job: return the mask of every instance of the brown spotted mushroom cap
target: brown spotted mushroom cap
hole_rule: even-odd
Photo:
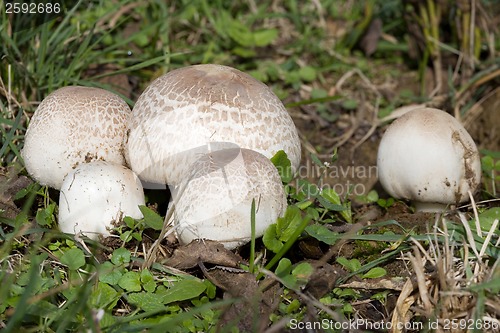
[[[269,225],[276,222],[277,218],[283,215],[287,205],[286,197],[278,171],[267,157],[257,152],[248,149],[230,148],[203,155],[193,164],[190,174],[185,183],[173,192],[175,229],[180,242],[185,245],[195,239],[207,239],[219,241],[227,248],[232,249],[250,241],[251,237],[251,210],[252,200],[255,200],[256,209],[255,226],[255,232],[256,238],[262,236]]]
[[[120,164],[126,164],[123,155],[123,143],[126,133],[126,122],[131,112],[129,106],[118,96],[103,89],[77,86],[60,88],[46,97],[41,103],[35,112],[28,127],[22,154],[28,173],[41,184],[60,189],[64,177],[79,164],[96,160],[103,160]]]
[[[300,142],[296,128],[290,116],[282,103],[269,87],[247,74],[233,68],[219,65],[195,65],[171,71],[152,82],[139,98],[133,109],[133,115],[130,122],[128,140],[125,153],[128,164],[143,180],[154,183],[174,185],[178,185],[183,178],[183,173],[187,170],[198,154],[192,151],[199,147],[205,147],[212,142],[226,142],[244,148],[255,150],[270,158],[279,150],[285,150],[295,171],[299,167],[301,153]]]

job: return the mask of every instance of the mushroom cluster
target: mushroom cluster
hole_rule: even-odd
[[[286,208],[286,198],[278,172],[269,159],[281,149],[287,154],[295,171],[299,167],[301,155],[300,142],[296,127],[284,106],[270,88],[249,75],[230,67],[217,65],[195,65],[171,71],[152,82],[140,96],[132,111],[118,96],[101,89],[81,87],[68,87],[57,90],[44,99],[36,111],[28,128],[23,155],[27,170],[38,182],[61,190],[59,224],[62,231],[72,233],[82,233],[94,239],[99,235],[108,236],[110,230],[125,214],[137,218],[142,217],[137,205],[144,205],[142,186],[169,185],[173,196],[171,208],[176,232],[181,243],[187,243],[194,239],[206,238],[219,241],[229,248],[240,246],[251,239],[251,203],[256,202],[256,237],[260,237],[268,225],[273,224]]]
[[[28,173],[41,184],[61,190],[59,205],[59,224],[62,231],[70,233],[81,233],[96,240],[99,234],[107,236],[115,223],[119,223],[122,216],[129,215],[138,218],[142,217],[137,205],[144,205],[144,196],[140,182],[134,180],[135,175],[124,167],[125,159],[123,155],[127,126],[131,111],[127,104],[118,96],[103,89],[77,86],[72,86],[59,89],[48,95],[37,108],[29,124],[26,135],[22,155]]]
[[[387,192],[394,197],[413,201],[417,211],[431,212],[442,211],[449,205],[462,203],[469,199],[469,193],[474,193],[480,184],[481,168],[479,153],[474,141],[465,129],[454,117],[439,109],[427,108],[421,108],[409,112],[399,118],[388,127],[380,143],[377,160],[379,180]]]

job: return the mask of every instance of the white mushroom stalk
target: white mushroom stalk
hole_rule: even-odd
[[[417,211],[427,211],[432,212],[444,210],[447,205],[462,203],[469,200],[469,192],[474,193],[480,184],[481,170],[479,153],[473,140],[461,124],[452,116],[441,110],[429,108],[423,108],[409,112],[392,123],[385,132],[379,147],[377,160],[379,179],[382,185],[389,194],[395,198],[407,199],[413,201]]]
[[[133,115],[130,122],[125,154],[128,164],[139,176],[143,181],[160,184],[179,185],[185,178],[191,164],[196,160],[197,156],[192,150],[198,147],[203,147],[212,142],[227,142],[240,147],[254,150],[270,158],[279,150],[285,150],[295,171],[298,167],[301,155],[300,142],[296,128],[290,116],[282,103],[270,88],[247,74],[233,68],[217,65],[197,65],[174,70],[157,79],[142,93],[133,109]],[[223,150],[229,147],[218,147]]]
[[[138,219],[143,217],[138,206],[146,204],[141,183],[136,174],[124,166],[102,161],[93,162],[80,164],[66,176],[62,184],[59,202],[59,227],[62,232],[74,234],[83,234],[92,239],[97,240],[99,235],[106,237],[110,236],[113,228],[121,223],[123,217],[128,216]]]
[[[64,178],[77,164],[98,160],[104,160],[119,164],[125,164],[123,142],[126,135],[126,123],[131,112],[129,106],[118,96],[103,89],[75,86],[60,88],[46,97],[37,108],[29,124],[25,138],[25,142],[22,154],[26,168],[29,174],[41,184],[60,189]]]
[[[233,148],[215,151],[201,156],[193,165],[191,174],[186,183],[179,187],[179,192],[173,193],[175,206],[173,215],[176,233],[181,244],[186,244],[195,239],[207,239],[219,241],[228,249],[232,249],[251,241],[251,209],[252,199],[256,202],[255,233],[256,238],[262,236],[265,230],[270,224],[275,223],[277,218],[282,216],[287,206],[284,190],[277,170],[267,157],[255,151],[244,149]]]

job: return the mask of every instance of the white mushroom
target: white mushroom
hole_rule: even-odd
[[[188,181],[179,187],[179,192],[173,194],[175,204],[174,217],[175,229],[180,242],[185,245],[195,239],[207,239],[219,241],[227,248],[232,249],[251,240],[251,203],[254,198],[256,207],[255,233],[256,237],[262,236],[266,228],[282,215],[287,206],[285,194],[280,177],[277,170],[267,157],[253,150],[233,148],[211,152],[199,158],[194,165]]]
[[[177,186],[184,178],[183,174],[195,160],[197,155],[192,149],[204,146],[211,142],[227,142],[242,148],[255,150],[270,158],[279,150],[284,150],[292,163],[293,171],[298,168],[301,155],[300,142],[295,125],[284,106],[270,88],[247,74],[233,68],[217,65],[195,65],[172,71],[155,80],[141,95],[133,108],[125,154],[128,164],[139,176],[142,180],[153,183]]]
[[[74,234],[81,233],[92,239],[97,239],[99,235],[107,237],[113,227],[119,224],[124,216],[129,216],[136,219],[143,218],[138,206],[145,204],[143,191],[139,177],[129,169],[121,165],[102,161],[95,161],[80,164],[66,176],[62,184],[59,202],[59,226],[62,232]]]
[[[392,123],[386,131],[381,141],[378,152],[378,168],[379,180],[387,192],[393,197],[412,200],[415,204],[417,211],[439,211],[444,209],[446,205],[457,204],[467,201],[469,197],[468,192],[474,193],[480,184],[481,168],[478,150],[473,140],[464,128],[455,118],[441,110],[429,108],[423,108],[409,112]]]
[[[28,173],[41,184],[60,189],[64,177],[78,164],[95,160],[104,160],[124,165],[125,161],[123,154],[123,142],[126,135],[126,123],[131,112],[129,106],[118,96],[103,89],[75,86],[60,88],[46,97],[41,103],[35,112],[28,127],[22,154]]]

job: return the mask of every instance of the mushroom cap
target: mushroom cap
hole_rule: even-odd
[[[95,161],[80,164],[65,177],[62,184],[59,202],[59,227],[62,232],[74,234],[81,233],[92,239],[97,239],[99,235],[106,237],[110,235],[110,229],[119,224],[124,216],[130,216],[137,219],[144,217],[138,207],[145,204],[144,194],[140,180],[134,172],[121,165],[103,161]]]
[[[28,173],[41,184],[60,189],[64,177],[78,164],[95,160],[104,160],[124,165],[123,147],[126,134],[126,123],[131,112],[129,106],[118,96],[105,90],[97,88],[74,86],[60,88],[48,95],[39,105],[32,118],[27,130],[22,154]]]
[[[178,192],[172,194],[175,205],[174,217],[175,229],[180,242],[186,244],[195,239],[207,239],[219,241],[227,248],[232,249],[250,241],[251,237],[251,201],[255,199],[256,214],[255,225],[255,236],[260,237],[269,225],[276,222],[277,217],[282,216],[287,206],[286,198],[281,180],[276,168],[267,157],[257,152],[247,149],[230,148],[213,152],[202,156],[194,163],[189,180],[178,188]]]
[[[379,180],[387,192],[393,197],[412,200],[418,203],[457,204],[468,200],[468,191],[474,193],[480,184],[481,168],[478,150],[472,138],[460,123],[455,118],[443,111],[431,108],[423,108],[409,112],[393,122],[386,131],[380,143],[377,160]]]
[[[133,109],[130,123],[125,153],[128,165],[145,181],[160,184],[178,185],[183,179],[183,174],[197,158],[192,149],[206,145],[212,142],[226,142],[257,151],[270,158],[281,149],[286,152],[295,171],[299,166],[301,154],[300,140],[293,121],[282,103],[269,87],[249,75],[230,67],[210,64],[190,66],[171,71],[152,82],[139,98]]]

